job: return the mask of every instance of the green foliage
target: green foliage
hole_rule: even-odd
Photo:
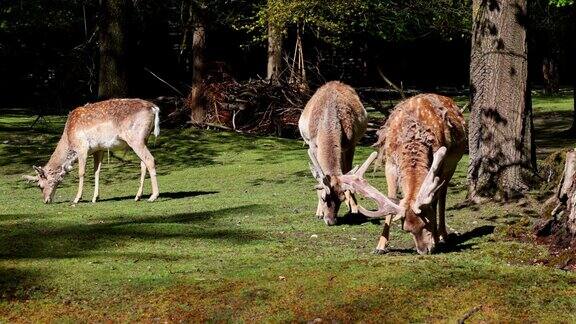
[[[548,0],[551,2],[549,3],[560,7],[565,6],[573,5],[574,4],[574,0]]]
[[[289,27],[298,24],[303,24],[315,33],[319,38],[336,45],[353,46],[353,41],[360,37],[364,38],[368,36],[385,41],[394,41],[416,39],[433,35],[437,35],[446,38],[467,36],[470,24],[470,1],[435,0],[427,1],[422,0],[405,2],[370,0],[337,0],[333,1],[311,0],[268,0],[266,5],[262,5],[258,18],[258,25],[265,28],[270,23],[280,26]]]

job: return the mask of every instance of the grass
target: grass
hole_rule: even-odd
[[[447,225],[461,233],[444,253],[421,257],[414,252],[411,238],[396,225],[392,232],[393,253],[381,256],[371,254],[381,229],[377,223],[345,216],[339,226],[327,227],[313,216],[316,203],[303,145],[298,141],[211,131],[163,130],[152,150],[158,163],[161,198],[153,203],[132,201],[138,186],[139,167],[133,154],[114,153],[102,169],[101,202],[87,203],[92,193],[90,178],[81,204],[70,205],[76,189],[76,174],[70,174],[56,194],[56,203],[44,206],[38,189],[27,186],[19,176],[31,170],[31,164],[44,164],[59,137],[64,118],[49,117],[50,124],[33,131],[27,128],[34,118],[15,114],[0,116],[0,322],[47,321],[176,321],[184,319],[196,321],[307,321],[321,318],[325,320],[383,322],[454,322],[476,306],[482,306],[471,321],[514,322],[532,321],[553,322],[576,322],[576,274],[533,264],[535,260],[547,258],[547,248],[508,239],[505,233],[512,227],[532,223],[539,214],[525,204],[502,205],[495,203],[462,208],[457,205],[465,198],[467,156],[462,160],[449,189]],[[535,100],[537,133],[553,138],[549,115],[562,111],[570,112],[571,101],[567,97],[559,101]],[[369,180],[384,191],[383,173],[377,170]],[[355,157],[358,163],[370,153],[371,148],[362,146]],[[567,143],[548,141],[548,149]],[[556,120],[565,127],[571,120]]]

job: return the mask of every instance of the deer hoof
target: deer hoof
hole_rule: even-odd
[[[158,197],[158,195],[153,195],[147,200],[150,202],[151,202],[155,201]]]
[[[134,201],[139,201],[141,198],[141,196],[135,196]]]
[[[82,198],[76,198],[73,200],[73,204],[77,204],[81,199]]]
[[[373,252],[373,254],[378,255],[382,255],[386,254],[390,252],[388,248],[387,247],[385,248],[376,248]]]
[[[98,197],[93,197],[92,202],[92,203],[96,203],[98,201]]]

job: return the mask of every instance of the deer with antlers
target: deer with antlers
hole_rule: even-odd
[[[351,192],[342,188],[339,177],[351,170],[356,145],[367,129],[367,114],[355,90],[349,86],[337,81],[331,81],[319,88],[306,105],[299,120],[299,129],[302,137],[309,147],[308,154],[312,163],[310,167],[312,174],[318,182],[316,188],[318,200],[316,216],[323,219],[327,225],[335,225],[336,217],[342,201],[346,201],[353,214],[358,212],[355,198]]]
[[[397,105],[385,124],[378,132],[379,138],[375,145],[379,152],[373,152],[361,167],[347,175],[341,176],[339,180],[343,188],[363,195],[376,201],[379,208],[375,211],[370,211],[358,206],[360,212],[368,217],[386,217],[383,231],[376,249],[377,254],[386,252],[389,239],[389,230],[392,220],[402,220],[402,228],[411,233],[418,253],[425,254],[433,252],[439,241],[446,239],[445,210],[447,185],[454,173],[458,162],[466,150],[467,140],[464,117],[452,99],[435,94],[421,94],[403,101]],[[387,197],[368,183],[363,176],[371,163],[377,159],[384,163],[388,190]],[[397,199],[398,186],[403,195],[401,200]]]
[[[62,181],[65,175],[72,170],[73,164],[78,160],[79,188],[73,203],[78,203],[82,195],[86,162],[89,155],[93,155],[95,167],[95,188],[92,202],[96,202],[99,195],[99,178],[103,156],[105,151],[110,149],[131,147],[141,161],[141,170],[140,187],[134,200],[139,200],[142,194],[146,171],[150,174],[152,186],[152,194],[148,200],[153,202],[159,195],[154,158],[146,146],[147,140],[152,130],[155,136],[159,136],[159,108],[152,103],[139,99],[113,99],[86,105],[75,109],[69,114],[63,133],[48,163],[43,167],[33,167],[36,172],[36,176],[24,176],[25,179],[36,184],[42,190],[44,202],[49,204],[53,199],[57,187]]]

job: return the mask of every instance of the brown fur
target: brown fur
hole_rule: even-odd
[[[153,186],[153,193],[151,200],[155,199],[158,194],[154,159],[145,145],[150,133],[155,126],[158,116],[158,108],[152,103],[139,99],[112,99],[79,107],[70,112],[61,138],[48,163],[42,168],[34,167],[38,174],[37,179],[38,184],[43,190],[45,202],[50,202],[58,185],[72,168],[74,161],[79,160],[79,188],[75,203],[81,198],[86,160],[89,154],[94,154],[96,182],[93,203],[98,199],[98,178],[104,150],[130,146],[141,159],[141,186],[137,199],[141,194],[144,176],[147,168],[150,174]]]
[[[389,186],[389,197],[396,198],[396,187],[399,186],[403,194],[403,198],[400,204],[405,208],[404,228],[408,230],[414,234],[417,245],[422,244],[418,237],[422,235],[422,228],[430,227],[430,235],[434,237],[434,241],[438,241],[438,234],[436,230],[436,201],[430,208],[423,211],[421,215],[416,215],[412,208],[423,181],[427,174],[432,161],[432,154],[443,146],[447,148],[446,156],[441,167],[440,180],[445,182],[444,188],[439,189],[436,199],[440,201],[438,211],[440,218],[444,218],[444,211],[446,187],[454,172],[457,164],[466,149],[467,143],[467,136],[464,118],[454,101],[447,97],[434,94],[421,94],[403,101],[398,104],[383,127],[378,131],[379,139],[375,145],[378,149],[380,162],[386,164],[386,174]],[[446,231],[442,220],[439,229],[441,238],[446,237]],[[382,236],[386,236],[382,243],[387,245],[387,235]],[[429,221],[435,225],[425,225]]]
[[[351,170],[355,148],[360,138],[364,135],[367,125],[367,117],[366,112],[356,92],[349,86],[337,81],[331,81],[320,87],[308,102],[299,120],[299,128],[304,141],[309,145],[329,183],[327,185],[330,192],[325,202],[320,196],[317,212],[317,216],[324,216],[325,221],[331,224],[335,223],[335,218],[340,203],[343,199],[344,192],[339,186],[337,177]]]

